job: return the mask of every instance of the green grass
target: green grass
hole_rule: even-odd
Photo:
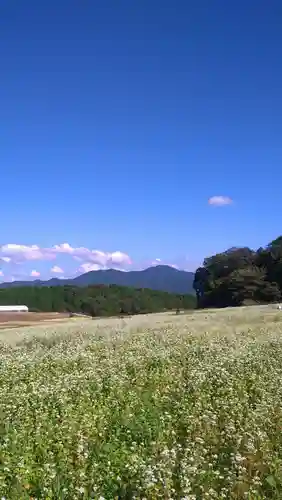
[[[77,320],[55,325],[46,325],[15,330],[0,330],[0,497],[10,500],[41,499],[165,499],[282,499],[282,312],[269,308],[250,307],[233,310],[197,312],[185,315],[161,314],[135,317],[128,319]]]

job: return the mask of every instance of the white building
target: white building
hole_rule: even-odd
[[[0,305],[0,313],[3,312],[28,312],[28,307],[24,305]]]

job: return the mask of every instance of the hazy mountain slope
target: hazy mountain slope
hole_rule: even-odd
[[[0,284],[0,288],[5,288],[19,286],[58,286],[67,284],[79,286],[85,286],[103,284],[107,285],[114,284],[121,286],[128,286],[136,288],[147,288],[175,293],[193,293],[192,283],[193,285],[194,273],[175,269],[169,266],[160,265],[160,266],[151,267],[140,271],[133,271],[125,272],[113,269],[105,270],[93,271],[83,274],[72,279],[63,280],[55,278],[45,281],[36,280],[26,281],[17,281],[9,283],[4,283]]]

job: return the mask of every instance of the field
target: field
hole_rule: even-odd
[[[0,312],[0,329],[7,328],[26,326],[32,325],[43,322],[56,321],[60,321],[69,318],[69,313],[59,313],[51,312],[53,313],[27,312],[22,313],[18,312]]]
[[[196,500],[201,499],[282,499],[282,312],[270,307],[251,307],[175,315],[171,313],[132,317],[127,319],[71,320],[0,331],[0,438],[1,442],[0,497],[7,500],[42,499],[164,499]]]
[[[7,328],[8,325],[10,328],[33,325],[31,324],[51,321],[59,321],[68,318],[70,314],[64,313],[40,313],[26,312],[22,313],[18,312],[0,312],[0,329]],[[9,323],[9,325],[6,324]]]

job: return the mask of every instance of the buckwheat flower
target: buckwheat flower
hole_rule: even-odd
[[[85,488],[81,486],[82,487],[78,487],[77,490],[79,493],[84,494],[85,492]]]

